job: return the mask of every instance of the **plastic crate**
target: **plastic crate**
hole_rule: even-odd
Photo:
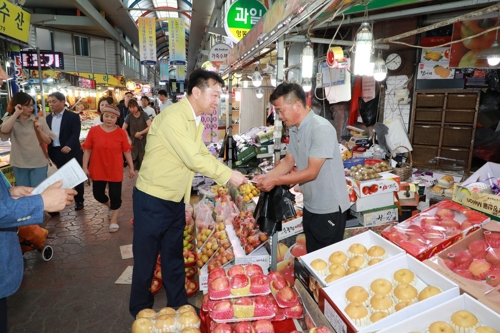
[[[355,166],[359,164],[364,165],[365,159],[363,158],[350,158],[352,159],[345,160],[343,163],[345,168],[349,170],[350,169],[354,166]]]

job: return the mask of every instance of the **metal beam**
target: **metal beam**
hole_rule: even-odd
[[[126,10],[133,11],[142,11],[161,12],[193,12],[193,10],[177,9],[164,9],[146,8],[141,8],[125,7]]]
[[[350,46],[354,45],[354,41],[340,40],[335,40],[319,38],[309,38],[312,43],[331,45],[337,45]],[[285,38],[285,41],[300,42],[305,43],[307,38],[304,36],[292,36],[290,37]],[[382,49],[387,50],[391,47],[387,44],[375,44],[374,47],[378,49]]]
[[[40,25],[41,26],[45,25],[48,26],[69,26],[92,27],[97,27],[97,25],[89,18],[85,16],[73,16],[63,15],[41,14],[31,14],[31,23],[36,26]]]
[[[216,27],[209,27],[207,31],[209,34],[220,35],[226,37],[227,37],[227,34],[224,28]]]
[[[369,15],[369,21],[380,21],[421,15],[425,15],[442,12],[470,7],[474,7],[494,3],[498,3],[498,0],[465,0],[463,1],[457,1],[449,3],[435,5],[423,6],[416,8],[388,12],[388,11],[379,14]],[[335,27],[341,24],[344,25],[348,25],[359,24],[363,22],[363,17],[354,18],[349,16],[343,20],[335,20],[335,21],[314,26],[312,30],[325,29]]]
[[[99,27],[111,38],[116,41],[118,41],[122,45],[132,54],[137,58],[141,58],[140,57],[139,53],[118,33],[110,24],[88,0],[75,0],[75,3],[78,9],[82,12],[89,18]]]

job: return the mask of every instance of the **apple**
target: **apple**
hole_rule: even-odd
[[[306,238],[305,234],[299,234],[298,236],[297,234],[296,241],[294,241],[298,244],[300,244],[304,246],[306,245]],[[302,212],[301,210],[300,212]]]
[[[211,281],[219,277],[226,277],[226,271],[222,268],[215,268],[215,269],[211,271],[208,277],[208,280]]]
[[[309,333],[332,333],[327,327],[323,326],[318,326],[320,327],[315,327],[310,330]]]
[[[229,288],[229,281],[227,277],[219,277],[210,282],[210,287],[211,289],[216,291],[225,290]]]
[[[289,259],[278,263],[277,266],[277,271],[281,273],[281,275],[287,280],[290,285],[294,285],[295,281],[294,272],[294,263],[293,258],[289,258]]]
[[[262,232],[259,235],[259,240],[262,242],[264,242],[268,240],[269,236],[266,234]]]
[[[274,328],[270,320],[258,320],[253,323],[253,326],[255,333],[270,333],[274,332]]]
[[[262,269],[259,265],[255,264],[249,264],[245,266],[246,275],[250,276],[250,277],[254,275],[261,275],[263,274],[263,270]]]
[[[487,253],[485,258],[488,263],[495,266],[500,266],[500,249],[498,248],[490,248]]]
[[[238,274],[234,276],[233,276],[231,280],[231,289],[239,289],[247,287],[249,284],[249,277],[246,275],[242,274]]]
[[[150,290],[153,295],[156,295],[161,288],[162,286],[162,282],[156,278],[153,278],[151,285]]]
[[[233,276],[241,274],[245,274],[245,270],[243,266],[239,265],[235,265],[230,268],[229,269],[227,273],[229,277],[233,277]]]
[[[486,258],[488,246],[483,240],[476,240],[468,244],[468,249],[470,253],[474,258],[478,259],[482,259]]]
[[[486,277],[491,268],[491,264],[486,261],[487,260],[481,259],[474,259],[470,265],[468,269],[471,274],[476,278],[482,280],[484,280]]]
[[[290,251],[293,256],[297,258],[297,257],[301,257],[303,255],[307,254],[306,246],[302,244],[297,243],[293,246],[292,246]]]
[[[217,311],[224,311],[229,309],[233,306],[232,305],[231,301],[227,300],[221,300],[223,301],[219,301],[214,305],[213,309]]]
[[[240,322],[236,324],[233,330],[234,330],[234,333],[254,333],[254,331],[250,323],[248,322]]]
[[[245,306],[250,306],[254,305],[254,302],[251,298],[247,297],[241,297],[237,299],[234,304],[236,305]]]
[[[155,269],[154,274],[154,275],[157,279],[162,280],[161,268],[159,267]]]
[[[277,262],[280,262],[284,260],[285,255],[287,252],[289,248],[285,244],[281,243],[278,243],[277,256]]]
[[[289,318],[294,318],[299,319],[297,318],[302,318],[303,313],[303,309],[302,305],[298,304],[296,306],[290,307],[285,309],[285,313],[288,319]]]
[[[276,290],[280,290],[285,287],[288,286],[287,280],[282,276],[278,276],[271,282],[271,286]]]
[[[437,218],[431,217],[426,217],[428,218],[423,218],[420,223],[423,230],[435,230],[439,225],[439,221]]]
[[[214,328],[213,333],[232,333],[232,329],[230,325],[225,323],[219,323],[221,324],[216,324],[218,325]]]
[[[261,274],[259,275],[255,275],[251,276],[251,286],[259,286],[259,287],[268,285],[268,281],[267,277]]]
[[[460,223],[450,218],[444,217],[443,217],[439,224],[443,227],[447,229],[460,229]]]
[[[453,210],[446,208],[439,208],[435,214],[436,217],[452,219],[455,217],[455,214]]]
[[[460,230],[462,230],[462,231],[467,229],[475,225],[467,220],[466,220],[462,222],[460,226]]]
[[[297,300],[297,296],[293,289],[290,287],[286,286],[277,292],[276,296],[279,301],[288,305],[291,303],[295,303]],[[292,305],[290,306],[296,306],[294,305],[296,304]]]

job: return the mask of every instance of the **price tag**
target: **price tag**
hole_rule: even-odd
[[[347,326],[342,320],[329,303],[325,300],[324,303],[324,313],[325,317],[329,322],[332,326],[336,333],[347,333]]]

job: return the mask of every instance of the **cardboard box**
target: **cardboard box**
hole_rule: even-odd
[[[371,180],[363,181],[358,181],[350,177],[346,177],[347,186],[348,185],[352,186],[356,193],[358,198],[362,198],[374,195],[378,195],[380,194],[399,191],[400,189],[400,177],[394,174],[390,173],[381,174],[381,178]]]
[[[388,256],[383,262],[392,260],[405,254],[403,250],[394,245],[372,231],[368,231],[361,234],[344,240],[308,254],[301,256],[301,260],[307,268],[320,284],[322,286],[333,285],[345,279],[345,277],[333,282],[329,284],[325,281],[326,276],[320,276],[310,265],[311,262],[316,259],[321,259],[328,263],[329,261],[329,256],[336,251],[343,251],[346,255],[350,245],[357,243],[363,244],[368,249],[374,245],[378,245],[384,248]],[[350,277],[365,271],[372,270],[377,266],[381,264],[380,263],[365,268],[360,271],[354,273],[348,276]]]
[[[473,185],[470,185],[478,182],[478,180],[485,180],[483,183],[489,185],[489,181],[486,180],[491,177],[500,178],[500,164],[489,162],[487,163],[466,180],[460,185],[455,185],[452,200],[463,205],[487,214],[494,220],[500,221],[500,196],[476,192],[472,189]]]
[[[389,222],[398,221],[398,209],[396,205],[393,205],[385,207],[365,211],[359,212],[353,211],[351,208],[351,214],[359,218],[359,223],[364,226],[372,226],[381,225],[385,224]]]
[[[483,226],[481,229],[475,231],[459,242],[458,242],[431,259],[424,261],[425,264],[456,283],[460,288],[462,292],[465,292],[478,299],[480,299],[490,304],[488,306],[498,313],[500,313],[500,292],[498,292],[499,287],[495,288],[488,284],[484,281],[467,279],[455,273],[446,266],[444,260],[448,258],[448,254],[466,250],[471,242],[484,239],[484,231],[489,230],[495,232],[500,232],[500,224],[493,221]]]
[[[472,229],[476,229],[489,222],[491,218],[449,200],[443,200],[392,228],[383,231],[382,236],[401,247],[407,252],[419,260],[424,260],[429,258],[440,252],[465,237]],[[460,229],[449,224],[447,228],[442,224],[445,220],[448,224],[452,219],[460,225]],[[466,221],[472,225],[469,228],[467,224],[462,224]],[[436,214],[443,216],[439,218]]]
[[[344,234],[344,239],[350,238],[368,231],[370,230],[375,233],[379,235],[385,230],[395,226],[399,223],[397,222],[391,222],[380,225],[368,227],[362,226],[358,226],[346,228]]]
[[[455,70],[449,68],[449,62],[437,62],[433,63],[419,63],[417,70],[417,79],[421,80],[426,79],[454,79]]]
[[[408,319],[380,331],[378,333],[386,333],[403,332],[418,331],[425,332],[428,327],[435,321],[443,321],[448,323],[453,313],[460,310],[466,310],[474,314],[477,318],[482,326],[488,326],[495,329],[499,329],[500,325],[500,316],[479,302],[468,295],[465,294],[458,297],[438,305]]]
[[[373,270],[363,270],[356,275],[351,275],[328,287],[324,288],[319,291],[319,295],[320,299],[319,304],[321,310],[337,332],[345,332],[349,333],[362,332],[375,332],[392,325],[397,324],[407,319],[417,315],[429,309],[459,296],[459,289],[457,285],[412,257],[408,255],[403,255],[388,261],[375,265]],[[415,287],[419,291],[429,285],[435,286],[441,289],[441,293],[429,298],[411,305],[380,320],[375,323],[361,327],[357,326],[347,315],[344,310],[347,305],[345,298],[345,293],[351,286],[360,286],[368,290],[372,281],[378,278],[384,278],[392,281],[394,272],[402,268],[406,268],[412,270],[419,280]],[[407,332],[407,330],[402,331],[392,331],[399,333]]]
[[[368,197],[358,198],[351,208],[351,211],[360,212],[378,208],[383,207],[390,206],[394,204],[394,192],[388,192],[380,194],[367,196]]]
[[[239,164],[242,164],[253,158],[257,155],[255,148],[256,147],[250,146],[248,147],[244,147],[240,149],[238,149],[237,154],[237,162],[242,162]]]
[[[443,63],[448,63],[447,67],[448,65],[449,67],[450,47],[441,47],[439,48],[423,48],[422,51],[421,56],[420,63],[430,64]]]

